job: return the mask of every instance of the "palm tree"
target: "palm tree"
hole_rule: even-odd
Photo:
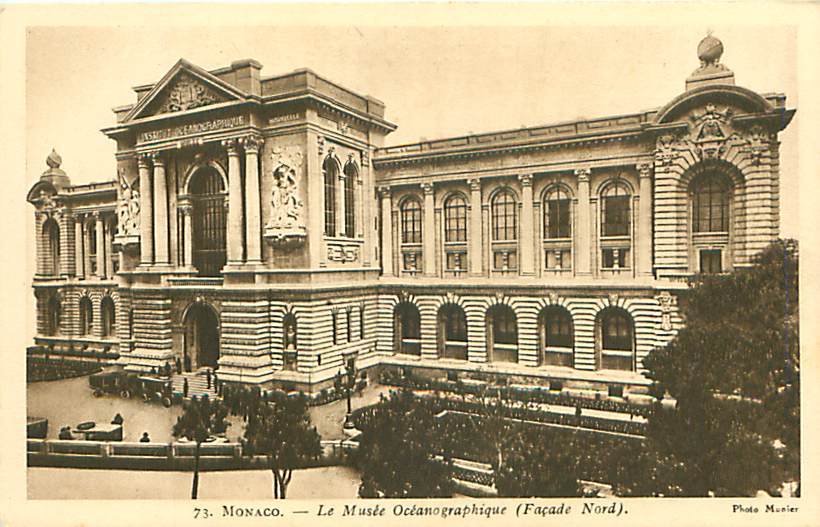
[[[218,401],[210,401],[206,395],[201,398],[194,398],[185,404],[183,414],[179,417],[173,428],[172,435],[177,438],[186,437],[195,441],[195,462],[191,498],[197,499],[199,479],[200,446],[211,434],[224,432],[229,424],[226,420],[227,414],[226,408]]]

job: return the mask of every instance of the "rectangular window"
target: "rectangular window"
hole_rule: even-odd
[[[629,216],[630,210],[630,195],[624,196],[610,196],[604,198],[603,225],[603,236],[625,236],[629,235],[630,220]]]
[[[494,269],[500,271],[512,271],[517,270],[517,252],[514,250],[508,250],[506,251],[495,251],[493,261]]]
[[[570,199],[548,200],[548,222],[547,237],[552,239],[557,238],[568,238],[571,236],[570,225]]]
[[[447,270],[454,271],[461,271],[465,270],[466,266],[466,253],[462,252],[447,252]]]
[[[716,250],[700,250],[700,269],[701,273],[712,274],[717,274],[722,272],[722,251],[718,249]]]
[[[403,253],[403,269],[406,271],[414,272],[418,271],[418,253],[412,252]]]
[[[628,257],[629,253],[629,249],[625,248],[603,249],[602,254],[602,268],[609,269],[627,268],[629,262]]]

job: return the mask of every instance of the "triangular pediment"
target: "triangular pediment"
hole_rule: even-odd
[[[157,115],[177,113],[211,105],[244,99],[245,95],[237,88],[223,81],[214,75],[184,60],[180,60],[140,101],[129,113],[124,120],[125,122]]]

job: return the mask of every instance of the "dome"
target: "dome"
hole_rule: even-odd
[[[703,39],[702,39],[697,48],[698,59],[706,63],[716,63],[720,58],[724,50],[722,42],[712,35],[708,35]]]

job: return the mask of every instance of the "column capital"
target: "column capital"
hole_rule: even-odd
[[[432,195],[434,186],[432,182],[425,182],[420,185],[422,190],[425,195]]]
[[[161,152],[151,152],[147,154],[150,158],[154,166],[160,166],[164,167],[165,163],[164,157]]]
[[[184,202],[180,202],[177,206],[178,209],[182,214],[187,216],[192,214],[193,207],[191,203]]]
[[[92,211],[90,214],[90,216],[94,218],[97,221],[99,221],[102,215],[100,211]]]
[[[153,153],[142,152],[144,153],[138,153],[136,156],[138,163],[138,168],[150,168],[153,157]]]
[[[652,173],[652,169],[653,167],[651,163],[647,162],[642,162],[635,165],[639,173],[639,177],[642,179],[651,177]]]
[[[578,178],[579,182],[588,182],[591,174],[591,169],[587,167],[579,168],[574,171],[575,176]]]
[[[384,199],[385,198],[390,198],[392,194],[392,190],[391,187],[387,186],[381,186],[377,188],[377,191],[380,197]]]
[[[530,174],[520,174],[519,176],[518,174],[518,179],[521,183],[523,187],[531,187],[532,185],[533,176]]]
[[[239,139],[235,138],[230,138],[228,139],[222,140],[221,144],[226,149],[229,156],[239,156],[239,150],[240,143]]]
[[[260,149],[264,143],[264,139],[262,136],[255,134],[249,134],[251,135],[244,136],[238,139],[238,144],[242,146],[246,153],[258,153]]]
[[[467,183],[472,191],[480,191],[481,189],[481,180],[478,178],[469,178],[471,179],[467,179]]]

